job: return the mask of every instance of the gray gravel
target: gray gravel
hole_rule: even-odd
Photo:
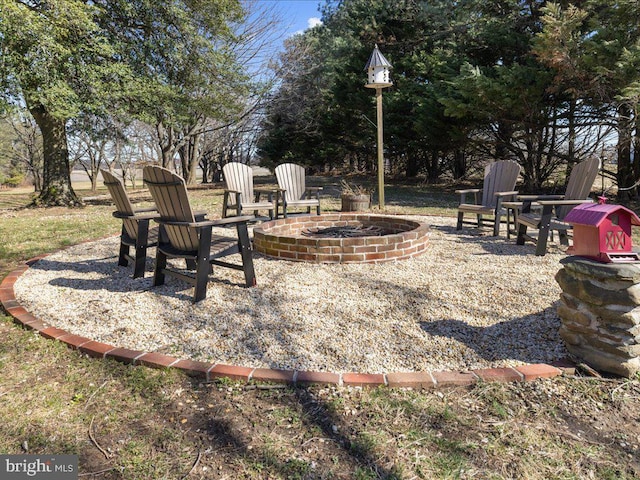
[[[427,370],[459,370],[549,362],[568,355],[557,333],[559,325],[555,309],[561,291],[553,278],[565,254],[553,244],[545,257],[533,256],[533,245],[519,246],[510,240],[473,229],[455,230],[453,217],[410,217],[431,224],[429,252],[413,259],[381,264],[319,265],[270,260],[257,254],[254,261],[259,286],[249,289],[241,287],[242,272],[216,268],[205,299],[195,305],[191,302],[192,288],[170,277],[164,287],[151,287],[152,261],[148,262],[146,279],[131,279],[131,268],[117,267],[118,237],[75,246],[40,260],[17,281],[14,288],[18,301],[38,318],[67,331],[113,345],[145,351],[157,351],[183,358],[247,366],[319,371],[376,373]]]

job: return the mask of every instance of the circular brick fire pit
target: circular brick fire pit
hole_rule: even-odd
[[[269,257],[295,261],[322,263],[376,263],[413,257],[425,251],[428,240],[428,225],[419,222],[396,217],[380,216],[365,214],[325,214],[318,216],[300,216],[266,222],[254,229],[254,246],[257,251]]]

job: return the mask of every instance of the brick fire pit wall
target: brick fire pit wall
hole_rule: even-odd
[[[254,246],[257,251],[269,257],[294,261],[322,263],[376,263],[404,259],[419,255],[426,250],[428,241],[428,225],[419,222],[395,217],[362,214],[325,214],[318,216],[301,216],[269,221],[254,229]],[[365,228],[372,227],[380,228],[389,233],[381,236],[368,236],[345,238],[316,238],[304,235],[303,232],[320,228],[340,227],[352,226]]]

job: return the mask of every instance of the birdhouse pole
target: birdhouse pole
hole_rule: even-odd
[[[392,86],[389,75],[390,64],[375,45],[374,49],[364,69],[368,72],[368,82],[364,87],[376,89],[377,132],[378,181],[378,201],[380,210],[383,210],[385,206],[384,189],[384,158],[383,135],[382,89]]]

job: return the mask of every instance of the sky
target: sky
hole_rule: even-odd
[[[286,29],[285,36],[289,36],[302,31],[317,24],[320,20],[321,15],[318,8],[322,0],[254,0],[260,3],[273,6],[281,15],[283,19],[283,27]]]
[[[249,25],[254,21],[259,21],[259,16],[263,16],[268,23],[275,22],[276,27],[265,31],[262,37],[258,37],[256,43],[259,52],[246,63],[248,70],[258,75],[269,74],[269,68],[265,68],[284,48],[284,42],[288,38],[320,23],[321,14],[318,10],[319,6],[324,4],[326,0],[241,0],[249,12]]]
[[[318,10],[319,0],[275,0],[273,1],[281,7],[286,23],[292,23],[288,29],[292,34],[302,31],[315,25],[320,22],[320,13]]]

